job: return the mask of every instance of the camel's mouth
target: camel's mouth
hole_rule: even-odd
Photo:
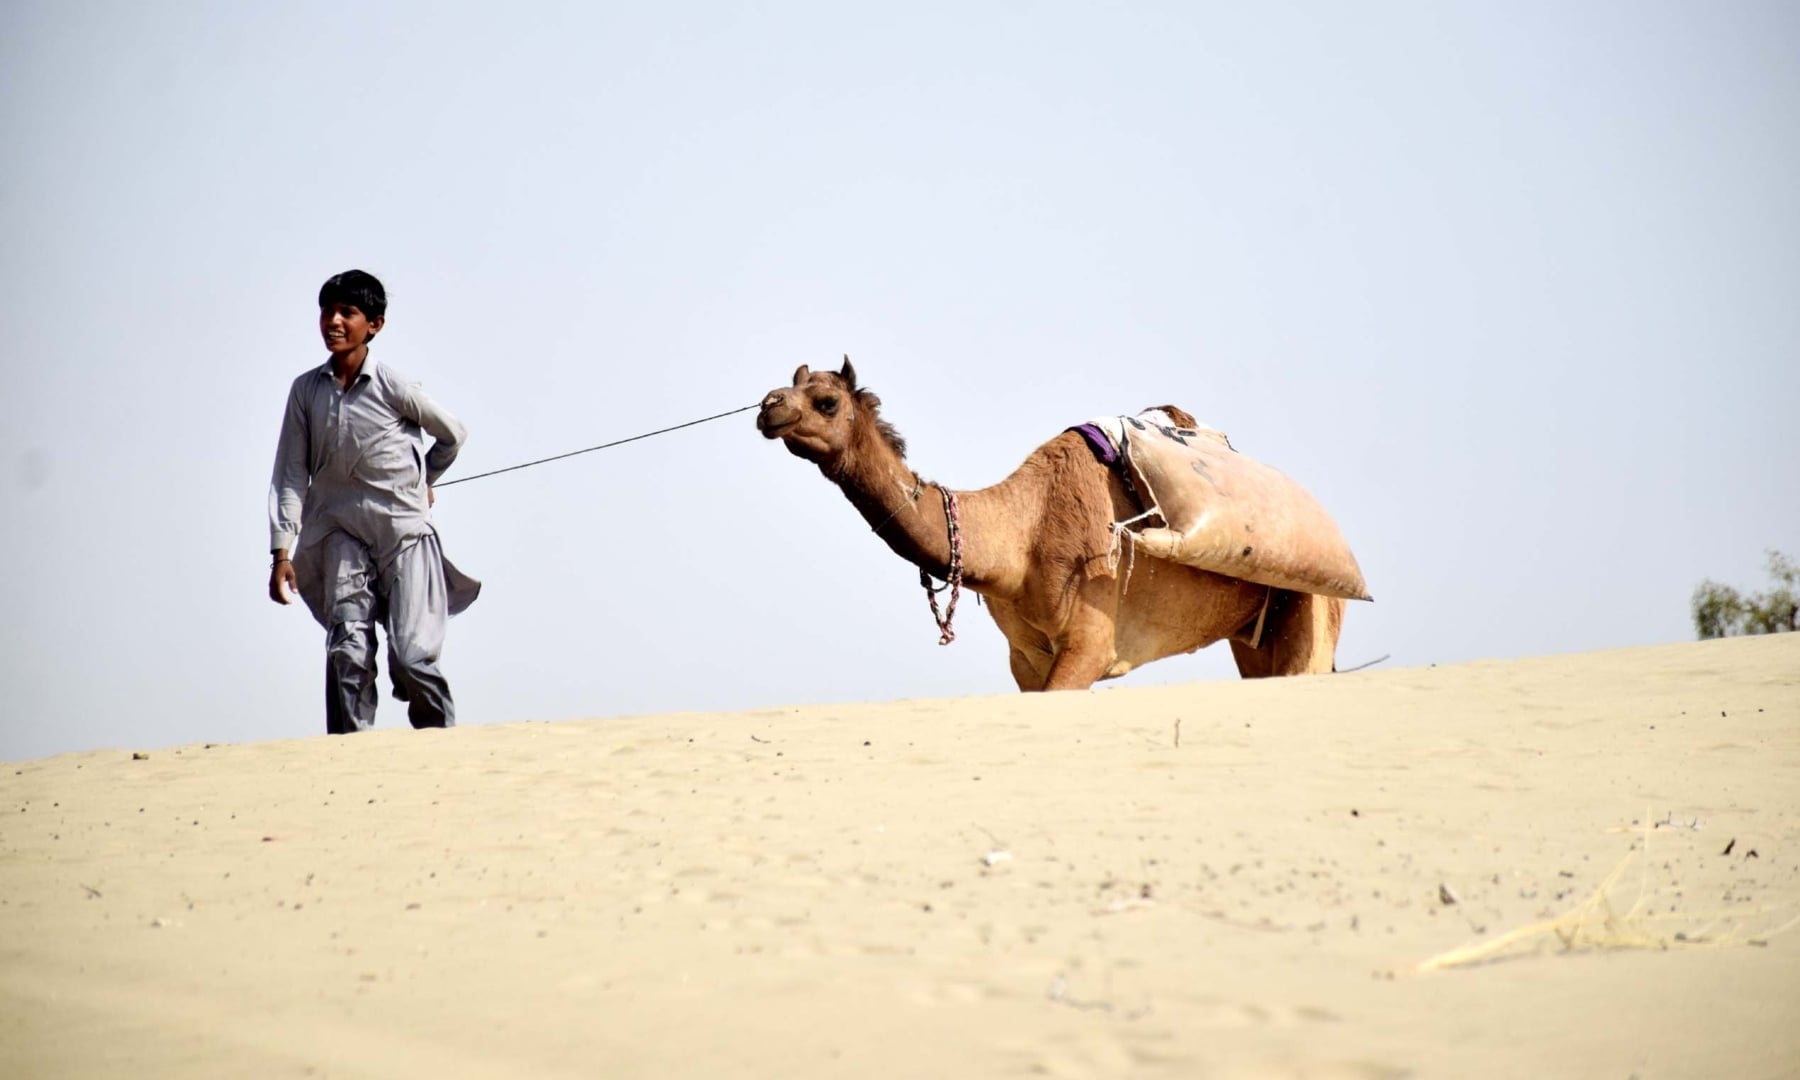
[[[800,419],[800,411],[792,406],[779,402],[764,405],[757,417],[757,428],[766,438],[773,439],[781,437],[783,433],[794,426]]]

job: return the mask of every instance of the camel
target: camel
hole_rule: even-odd
[[[1345,601],[1259,585],[1132,552],[1117,558],[1111,524],[1142,512],[1118,474],[1097,459],[1080,433],[1065,431],[1039,446],[1006,480],[980,490],[952,491],[922,479],[906,462],[906,441],[881,415],[878,395],[860,386],[848,356],[838,372],[797,368],[790,385],[770,391],[762,400],[756,426],[765,438],[780,439],[791,453],[818,466],[894,552],[938,580],[951,581],[959,568],[962,585],[978,593],[1009,645],[1010,671],[1020,691],[1085,689],[1152,661],[1194,651],[1226,639],[1243,678],[1331,672]],[[1185,413],[1165,406],[1183,425],[1193,422]]]

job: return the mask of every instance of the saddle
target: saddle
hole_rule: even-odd
[[[1101,460],[1116,469],[1145,508],[1144,513],[1113,524],[1114,534],[1146,554],[1258,584],[1344,599],[1372,600],[1356,560],[1335,522],[1311,494],[1284,473],[1234,450],[1224,433],[1198,423],[1186,414],[1166,406],[1131,416],[1104,417],[1076,426]]]

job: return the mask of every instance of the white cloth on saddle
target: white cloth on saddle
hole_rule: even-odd
[[[1106,436],[1116,455],[1124,455],[1127,442],[1127,424],[1132,424],[1135,430],[1142,430],[1146,427],[1157,429],[1173,437],[1184,435],[1201,435],[1218,439],[1230,447],[1230,442],[1225,433],[1202,422],[1195,428],[1183,428],[1160,408],[1142,410],[1134,416],[1114,415],[1093,418],[1084,422]]]

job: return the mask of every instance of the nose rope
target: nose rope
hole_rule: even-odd
[[[922,494],[923,482],[915,471],[913,489],[900,506],[885,519],[881,524],[872,527],[872,531],[878,534],[902,512],[912,506]]]
[[[694,426],[759,408],[761,404],[754,404],[680,424],[574,451],[436,484],[434,488],[441,488],[531,467],[538,465],[613,447]]]

